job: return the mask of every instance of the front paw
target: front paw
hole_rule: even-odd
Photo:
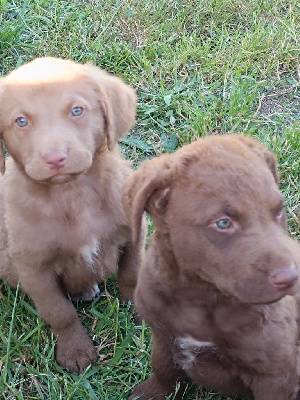
[[[100,291],[99,287],[97,283],[95,283],[95,284],[88,288],[84,291],[79,292],[74,294],[71,294],[71,298],[73,302],[86,302],[88,303],[94,301],[100,295]]]
[[[183,392],[185,387],[184,381],[180,379],[177,384],[173,379],[169,380],[167,376],[163,383],[159,381],[153,373],[148,379],[134,388],[128,400],[147,400],[151,399],[160,400],[165,400],[169,395],[173,394],[171,399],[178,400],[182,399]]]
[[[97,352],[95,348],[90,339],[86,333],[83,328],[78,330],[69,330],[58,335],[57,342],[55,350],[56,360],[59,365],[64,368],[69,369],[70,372],[74,374],[80,374],[92,363],[96,361],[97,357]]]
[[[136,386],[130,396],[128,400],[147,400],[151,399],[160,400],[165,400],[168,394],[172,393],[170,392],[172,391],[165,390],[155,383],[155,381],[152,376],[144,382]]]

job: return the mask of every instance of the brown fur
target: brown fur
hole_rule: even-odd
[[[174,391],[177,383],[181,383],[181,390],[176,398],[180,399],[186,375],[200,386],[233,395],[240,395],[258,400],[295,400],[299,389],[299,331],[297,323],[299,309],[297,305],[299,286],[297,282],[300,263],[300,245],[287,236],[283,197],[277,188],[278,179],[275,156],[256,141],[240,135],[207,137],[184,147],[172,155],[165,155],[147,162],[129,178],[124,187],[123,203],[136,240],[139,236],[140,222],[144,209],[150,213],[156,227],[143,265],[140,271],[135,296],[137,310],[150,326],[153,334],[152,376],[134,389],[130,399],[163,399]]]
[[[0,80],[0,130],[2,138],[10,155],[5,165],[4,153],[1,153],[2,169],[0,200],[0,243],[1,259],[0,276],[14,287],[20,280],[21,287],[33,300],[38,311],[57,336],[56,359],[61,366],[69,368],[71,372],[80,373],[96,358],[96,351],[80,322],[72,304],[66,297],[67,292],[76,299],[92,300],[98,291],[97,284],[116,273],[121,295],[124,300],[132,300],[136,279],[136,275],[143,252],[144,233],[137,244],[132,242],[130,229],[121,204],[121,191],[124,181],[132,173],[129,164],[122,157],[116,145],[117,141],[132,127],[135,118],[136,98],[135,92],[119,79],[89,64],[81,65],[71,61],[51,58],[38,59],[19,68]],[[62,167],[51,167],[51,159],[60,164],[57,154],[65,157]],[[76,106],[84,110],[81,115],[71,115]],[[20,117],[27,120],[27,126],[20,127],[17,122]]]

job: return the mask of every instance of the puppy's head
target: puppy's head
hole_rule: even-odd
[[[226,296],[230,296],[246,303],[270,303],[295,292],[300,264],[300,246],[285,234],[286,220],[284,209],[284,199],[277,186],[278,176],[275,156],[259,143],[249,138],[238,135],[222,136],[212,136],[183,147],[172,155],[165,155],[146,163],[130,177],[125,185],[123,199],[125,211],[133,229],[135,240],[138,236],[141,216],[145,208],[151,215],[156,229],[167,231],[174,257],[182,277],[194,283],[199,279],[210,283]],[[155,245],[164,246],[164,244],[155,242]]]
[[[32,179],[43,182],[57,183],[67,181],[87,171],[91,166],[96,152],[102,152],[107,149],[112,150],[120,137],[127,133],[134,123],[136,107],[136,95],[133,89],[117,78],[90,64],[81,65],[71,61],[53,58],[40,58],[22,66],[0,80],[0,133],[7,149],[17,163]],[[4,155],[1,151],[1,171],[4,172]]]

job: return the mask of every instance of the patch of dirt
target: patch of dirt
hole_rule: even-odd
[[[268,118],[277,117],[283,117],[291,122],[300,121],[300,84],[295,82],[295,83],[288,85],[287,83],[283,86],[274,87],[269,89],[266,93],[263,93],[261,97],[260,102],[258,109],[259,113]]]

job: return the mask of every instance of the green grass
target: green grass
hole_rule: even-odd
[[[297,0],[158,0],[118,0],[53,1],[43,0],[0,1],[0,73],[4,75],[14,68],[36,57],[47,55],[74,59],[79,62],[90,61],[121,77],[137,89],[139,100],[136,126],[121,142],[122,152],[137,166],[144,159],[175,149],[204,135],[241,132],[258,138],[277,154],[281,176],[281,188],[286,196],[290,235],[300,240],[300,74],[299,57],[300,35],[300,6]],[[107,287],[111,297],[103,290],[99,302],[86,306],[78,306],[79,315],[99,350],[99,360],[80,377],[72,375],[58,367],[54,360],[54,340],[49,329],[37,314],[31,301],[23,294],[3,284],[0,292],[1,302],[0,325],[0,392],[3,399],[102,399],[126,399],[134,386],[145,379],[150,373],[151,332],[147,326],[134,326],[128,306],[119,303],[117,291],[112,280]],[[183,399],[221,400],[229,397],[195,389],[193,385],[189,385]]]

